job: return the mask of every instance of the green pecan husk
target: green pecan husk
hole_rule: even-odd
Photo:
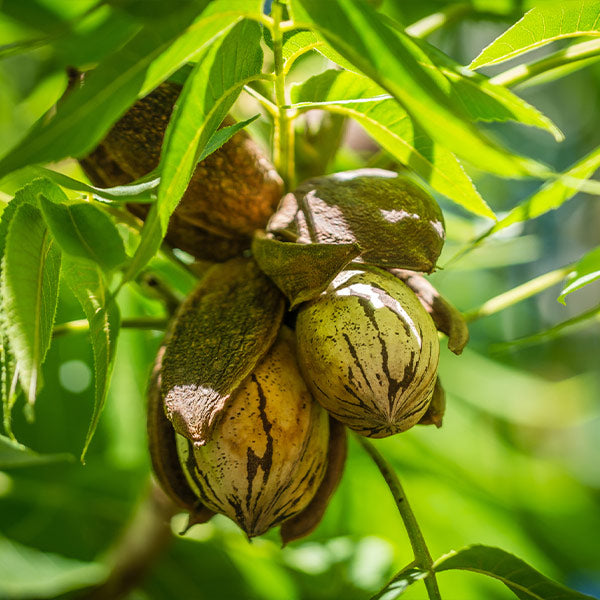
[[[436,381],[439,356],[439,339],[434,323],[414,294],[404,283],[385,271],[359,268],[341,272],[323,294],[300,309],[297,321],[298,357],[305,378],[315,397],[335,418],[361,434],[370,437],[384,437],[407,430],[418,422],[427,411],[432,398]]]

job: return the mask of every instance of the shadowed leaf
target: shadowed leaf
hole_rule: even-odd
[[[109,216],[98,208],[88,203],[61,204],[40,194],[39,200],[41,210],[48,226],[54,238],[64,252],[78,259],[87,259],[100,266],[103,270],[108,272],[122,264],[127,259],[122,239]]]
[[[263,55],[260,45],[261,33],[259,25],[249,21],[243,21],[234,27],[231,31],[219,44],[215,44],[204,53],[187,79],[173,112],[164,139],[160,166],[161,176],[157,202],[153,204],[144,224],[141,241],[125,275],[125,281],[132,279],[157,251],[166,233],[170,217],[183,195],[193,173],[197,163],[215,132],[246,83],[261,74]]]
[[[594,600],[590,596],[574,591],[546,577],[522,560],[511,554],[499,548],[480,545],[474,545],[442,557],[434,563],[434,571],[438,573],[452,569],[471,571],[492,577],[502,582],[521,600]]]
[[[42,215],[39,210],[30,204],[25,203],[19,206],[11,221],[6,241],[2,279],[2,288],[3,308],[6,315],[7,331],[10,344],[16,358],[20,381],[30,404],[34,403],[40,381],[40,368],[50,344],[58,297],[59,278],[61,259],[60,252],[44,222]]]
[[[571,293],[599,279],[600,279],[600,246],[592,250],[579,260],[570,276],[567,283],[559,295],[558,301],[566,305],[566,296]]]
[[[97,266],[71,259],[65,259],[63,266],[63,276],[81,305],[89,323],[89,336],[91,341],[94,359],[95,379],[95,396],[93,413],[85,440],[81,457],[82,461],[96,429],[105,401],[109,386],[114,363],[117,339],[119,331],[120,317],[118,306],[112,297],[102,274]]]
[[[0,469],[5,470],[13,468],[33,466],[60,461],[70,461],[74,458],[68,454],[50,454],[46,455],[38,453],[23,445],[16,442],[1,434],[0,435]]]

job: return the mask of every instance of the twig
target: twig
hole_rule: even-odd
[[[168,319],[161,317],[136,317],[138,318],[125,319],[120,323],[121,328],[143,329],[156,330],[160,331],[165,330],[168,324]],[[54,338],[70,333],[85,332],[89,331],[89,324],[87,319],[80,319],[60,324],[55,327],[53,333]]]
[[[81,600],[117,600],[124,597],[141,582],[147,573],[172,540],[170,521],[171,517],[178,512],[177,508],[153,481],[148,487],[147,495],[141,502],[119,538],[107,554],[103,562],[109,567],[109,575],[104,582],[81,597]]]
[[[433,561],[415,516],[412,510],[396,473],[388,462],[372,443],[362,436],[356,435],[356,439],[377,465],[391,492],[407,532],[415,558],[414,565],[429,573],[424,581],[430,600],[442,600],[435,575],[432,569]]]
[[[480,306],[463,314],[468,323],[469,322],[491,315],[522,301],[561,282],[573,269],[573,264],[547,273],[542,275],[490,299]]]

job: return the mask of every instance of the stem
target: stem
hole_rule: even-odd
[[[109,568],[109,575],[103,583],[82,596],[82,600],[117,600],[124,597],[139,584],[171,541],[173,537],[170,526],[170,518],[178,512],[177,508],[155,483],[151,483],[147,493],[119,538],[103,560]]]
[[[489,82],[494,84],[512,87],[543,73],[564,65],[578,61],[596,57],[600,57],[600,40],[596,39],[575,44],[563,50],[558,51],[544,58],[529,64],[525,64],[519,65],[495,76],[490,78]]]
[[[286,190],[295,188],[294,130],[293,121],[295,117],[295,110],[284,107],[290,104],[289,95],[285,85],[285,77],[283,57],[283,32],[282,28],[283,6],[280,0],[275,0],[272,7],[273,26],[272,30],[275,82],[275,97],[278,110],[274,123],[274,134],[273,138],[274,152],[274,162],[286,185]]]
[[[530,297],[562,281],[573,269],[575,265],[568,265],[568,266],[546,273],[497,296],[487,301],[479,307],[466,312],[464,316],[467,322],[471,322],[480,318],[494,314]]]
[[[165,330],[168,324],[168,319],[162,317],[158,318],[154,317],[137,317],[139,318],[124,319],[121,323],[121,328],[144,329],[157,330],[161,331]],[[53,331],[53,337],[55,338],[69,333],[86,332],[90,329],[87,319],[80,319],[56,325]]]
[[[412,510],[396,473],[388,462],[372,443],[362,436],[356,435],[356,439],[377,465],[392,494],[408,535],[415,559],[414,564],[428,573],[424,580],[430,600],[442,600],[435,575],[432,569],[433,561],[415,516]]]

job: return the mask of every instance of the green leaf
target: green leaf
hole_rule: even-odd
[[[487,77],[463,67],[438,49],[423,41],[417,41],[418,45],[422,48],[452,84],[452,93],[456,101],[461,103],[466,112],[475,120],[490,121],[505,121],[510,120],[545,130],[552,134],[557,141],[563,141],[564,135],[560,130],[548,117],[503,86],[492,83]]]
[[[470,179],[454,155],[442,146],[432,141],[410,117],[394,99],[372,100],[381,96],[384,91],[365,77],[349,72],[330,70],[311,78],[302,84],[291,89],[294,102],[316,103],[320,101],[328,104],[319,104],[320,108],[353,118],[386,150],[402,163],[412,169],[436,190],[473,213],[495,219],[494,214],[478,193]]]
[[[88,203],[58,204],[59,198],[49,199],[41,194],[39,199],[41,211],[54,238],[64,252],[78,259],[85,259],[90,260],[99,265],[107,273],[121,264],[127,259],[122,239],[110,217],[100,209]],[[63,192],[57,188],[66,201],[67,199]]]
[[[17,147],[10,151],[0,162],[0,176],[28,164],[49,162],[67,156],[80,156],[94,147],[110,126],[141,93],[148,67],[189,25],[201,7],[195,4],[187,10],[174,13],[161,21],[160,25],[147,25],[125,45],[110,56],[87,76],[84,85],[70,92],[58,107],[55,115],[51,120],[42,119],[34,126]]]
[[[454,569],[471,571],[492,577],[502,582],[521,600],[594,600],[589,596],[572,590],[546,577],[519,558],[499,548],[480,545],[474,545],[442,557],[436,561],[433,568],[435,572],[439,572]]]
[[[1,434],[0,435],[0,470],[5,470],[13,468],[33,466],[59,461],[70,461],[73,457],[68,454],[52,454],[48,455],[40,454],[21,444]]]
[[[15,439],[12,430],[12,410],[17,398],[17,392],[18,374],[16,370],[16,362],[11,350],[6,328],[6,320],[4,315],[0,309],[0,395],[2,399],[3,424],[5,432],[13,439]]]
[[[370,600],[394,600],[400,597],[406,590],[410,586],[416,582],[426,578],[428,573],[417,567],[407,567],[401,571],[382,589],[376,595],[372,596]]]
[[[0,373],[2,402],[3,406],[3,422],[5,431],[12,437],[11,414],[18,392],[18,375],[16,359],[10,345],[8,328],[9,322],[3,297],[0,300]],[[14,198],[3,211],[0,222],[0,283],[3,279],[4,259],[7,236],[11,222],[19,207],[24,204],[36,205],[37,192],[50,189],[46,180],[36,180],[17,191]]]
[[[211,154],[219,149],[239,131],[243,129],[258,118],[260,115],[258,114],[246,120],[235,123],[235,124],[218,129],[211,137],[203,150],[200,154],[197,162],[201,162]]]
[[[584,184],[585,180],[591,177],[600,166],[600,146],[576,163],[561,176],[554,180],[547,183],[531,196],[512,210],[486,233],[485,237],[503,229],[515,223],[533,219],[559,207],[574,196]]]
[[[557,178],[547,183],[536,192],[513,209],[509,213],[481,235],[464,246],[447,262],[446,266],[480,246],[484,240],[493,234],[506,228],[512,224],[529,220],[536,218],[552,210],[557,209],[574,196],[579,189],[586,189],[586,184],[593,183],[597,185],[595,181],[591,182],[587,181],[600,166],[600,147],[595,149]],[[586,190],[592,192],[595,190]]]
[[[66,189],[82,192],[90,195],[96,200],[107,203],[141,202],[150,203],[155,200],[155,193],[160,181],[156,171],[152,172],[136,181],[129,184],[107,188],[95,187],[58,172],[39,166],[28,166],[18,172],[25,178],[43,177],[50,180]]]
[[[170,217],[183,195],[199,159],[221,122],[247,82],[257,77],[262,71],[263,52],[260,46],[261,30],[259,25],[251,21],[243,21],[234,27],[228,35],[205,52],[188,78],[178,100],[165,135],[160,165],[161,177],[157,201],[152,207],[144,224],[141,241],[123,280],[130,280],[156,253],[166,232]]]
[[[300,303],[314,298],[324,291],[339,272],[352,260],[360,254],[360,247],[356,244],[306,244],[283,242],[267,237],[264,232],[258,231],[253,238],[252,247],[252,254],[261,269],[279,288],[286,296],[290,302],[292,309]]]
[[[34,403],[40,377],[40,368],[50,344],[58,297],[59,278],[61,259],[60,252],[44,222],[42,215],[38,209],[26,203],[18,207],[11,221],[6,242],[1,284],[2,288],[3,307],[7,318],[7,331],[11,347],[17,360],[19,379],[30,403]]]
[[[93,350],[95,373],[95,398],[93,414],[86,437],[81,457],[82,462],[97,426],[105,401],[109,386],[113,368],[120,323],[120,316],[118,306],[109,292],[102,274],[96,265],[86,264],[68,258],[64,260],[63,271],[63,276],[80,303],[84,311],[89,324],[89,334]]]
[[[548,169],[533,160],[515,155],[502,148],[479,131],[452,98],[450,83],[412,39],[404,33],[390,30],[382,21],[377,12],[360,0],[343,0],[333,3],[316,0],[293,0],[294,16],[297,26],[316,27],[337,51],[398,100],[419,126],[433,139],[481,169],[497,174],[507,176],[539,175],[547,173]]]
[[[541,59],[527,64],[520,64],[489,79],[491,83],[513,87],[518,86],[522,89],[531,86],[549,82],[566,76],[595,62],[600,60],[600,39],[594,39],[572,44]]]
[[[192,61],[197,60],[207,47],[220,37],[225,34],[237,23],[246,18],[260,21],[263,16],[262,9],[264,0],[211,0],[202,13],[174,43],[170,44],[162,54],[150,65],[146,74],[143,87],[138,97],[146,95],[179,68]]]
[[[258,1],[218,0],[209,4],[207,0],[196,0],[185,5],[181,10],[173,11],[162,20],[145,25],[127,44],[117,50],[88,75],[83,86],[70,92],[58,106],[55,116],[51,120],[41,119],[19,144],[0,160],[0,176],[29,164],[50,162],[69,156],[83,156],[97,144],[110,127],[137,98],[143,97],[183,65],[198,56],[204,49],[246,15],[258,18],[261,13]]]
[[[102,582],[108,575],[106,566],[100,563],[88,563],[23,545],[0,536],[0,597],[11,600],[44,599],[72,598],[71,593],[75,590],[80,590]]]
[[[477,68],[502,62],[549,43],[561,39],[579,36],[600,36],[600,7],[596,0],[564,0],[560,2],[553,2],[536,6],[528,12],[516,23],[484,49],[470,64],[470,68]]]
[[[592,250],[582,257],[575,266],[574,272],[569,275],[568,282],[563,289],[558,297],[558,301],[566,305],[566,296],[571,293],[599,279],[600,279],[600,245]]]
[[[320,46],[324,45],[324,41],[313,31],[302,30],[298,30],[286,35],[285,34],[282,49],[282,54],[284,62],[289,60],[290,58],[294,59],[298,56],[312,49],[316,49]]]

